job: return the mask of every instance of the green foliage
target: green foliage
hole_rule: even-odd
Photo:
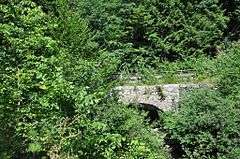
[[[36,97],[40,96],[47,89],[46,85],[50,83],[51,79],[57,79],[62,74],[57,74],[54,70],[58,68],[56,52],[58,52],[57,43],[51,38],[44,35],[45,31],[47,28],[46,16],[35,4],[29,1],[8,1],[0,4],[2,17],[0,26],[1,42],[1,56],[0,60],[1,76],[1,100],[0,104],[1,118],[1,125],[6,125],[1,128],[1,150],[8,150],[12,153],[20,152],[26,148],[24,143],[21,142],[23,136],[19,136],[15,133],[17,125],[30,119],[38,113],[36,108],[34,114],[22,114],[22,108],[27,108],[28,110],[40,103],[35,103]]]
[[[63,153],[69,152],[68,156],[69,155],[74,156],[77,158],[139,158],[143,157],[146,158],[168,158],[167,154],[164,151],[162,140],[163,140],[158,134],[151,132],[151,130],[144,125],[144,121],[134,109],[128,109],[124,106],[120,105],[104,105],[106,106],[99,114],[95,114],[96,116],[94,121],[84,119],[84,115],[79,116],[72,121],[67,120],[60,122],[60,125],[56,125],[59,134],[53,134],[49,135],[54,141],[55,145],[51,148],[49,153],[53,155],[60,155],[58,156],[67,155]],[[79,129],[84,131],[79,132]]]
[[[185,83],[198,83],[200,82],[212,84],[216,83],[216,74],[218,74],[218,71],[216,69],[216,65],[219,61],[220,58],[212,59],[202,56],[204,57],[194,58],[186,58],[183,60],[178,60],[174,62],[164,61],[160,63],[159,64],[155,69],[151,67],[138,67],[139,71],[135,74],[130,71],[131,70],[126,70],[122,71],[122,83],[126,84],[143,85],[167,84],[172,83],[178,84]],[[138,80],[133,81],[132,82],[131,77],[138,77]]]
[[[151,132],[150,127],[145,125],[144,120],[137,111],[118,104],[114,99],[112,102],[109,92],[116,82],[111,79],[111,75],[117,70],[119,63],[119,59],[105,51],[96,49],[95,43],[89,38],[92,35],[87,27],[87,23],[80,17],[75,9],[69,7],[70,4],[65,1],[58,1],[57,9],[59,17],[51,17],[43,12],[41,8],[29,0],[18,1],[13,0],[0,3],[0,12],[2,16],[0,26],[1,41],[0,50],[0,83],[0,157],[7,158],[21,157],[24,158],[34,158],[34,156],[56,158],[142,158],[169,158],[163,145],[163,140],[158,134]]]
[[[225,35],[230,38],[225,40],[235,40],[237,41],[240,37],[239,35],[240,31],[240,1],[238,0],[220,0],[222,7],[225,11],[225,15],[227,15],[230,19],[229,23],[228,21],[228,26],[225,31]]]
[[[208,0],[190,1],[171,0],[167,1],[153,0],[124,1],[120,0],[24,0],[1,0],[0,5],[0,150],[0,158],[24,158],[49,157],[53,159],[102,158],[134,158],[165,159],[170,158],[164,145],[164,134],[154,132],[150,126],[145,123],[143,114],[118,102],[114,94],[110,93],[118,81],[113,79],[115,74],[120,70],[126,70],[131,73],[139,71],[145,83],[151,84],[161,82],[183,82],[176,74],[181,70],[188,69],[193,70],[197,80],[203,79],[208,81],[213,77],[217,83],[217,90],[203,90],[192,93],[182,101],[179,111],[167,114],[164,119],[164,126],[174,140],[179,142],[189,158],[237,158],[239,154],[240,123],[239,119],[240,65],[239,59],[240,51],[238,44],[219,55],[223,48],[228,46],[228,36],[233,40],[239,39],[239,0],[229,1],[212,1]],[[209,59],[207,55],[220,56],[214,60]],[[161,80],[155,78],[155,74],[162,74]]]
[[[187,96],[181,103],[179,111],[167,116],[165,119],[165,126],[171,134],[171,138],[179,141],[182,147],[186,154],[185,157],[190,158],[229,158],[231,156],[236,156],[239,152],[239,144],[240,146],[239,135],[240,129],[239,120],[240,110],[236,106],[235,102],[222,97],[221,98],[221,94],[213,90],[199,90],[192,93]]]
[[[39,6],[41,6],[41,8],[45,13],[49,13],[57,15],[57,1],[55,0],[32,0],[32,2],[34,2]]]
[[[91,3],[93,12],[88,19],[90,19],[90,26],[97,31],[96,41],[100,41],[103,47],[107,47],[108,49],[113,51],[122,58],[122,63],[128,65],[129,68],[141,65],[153,66],[156,67],[161,60],[165,59],[170,60],[183,59],[190,56],[193,57],[197,57],[201,55],[215,55],[218,51],[220,47],[223,32],[226,27],[226,23],[228,18],[223,15],[223,10],[217,5],[219,1],[199,1],[189,2],[173,0],[169,1],[138,1],[134,2],[130,1],[118,1],[102,2],[88,1],[87,4]],[[94,9],[95,4],[98,4],[102,4]],[[92,13],[87,10],[86,13]]]
[[[218,82],[219,91],[224,95],[226,96],[230,95],[233,97],[239,97],[240,83],[240,69],[239,71],[240,65],[240,60],[239,62],[240,56],[240,49],[239,44],[235,44],[229,49],[224,52],[217,60],[216,67],[216,71]]]
[[[87,58],[91,57],[96,56],[97,52],[97,43],[93,42],[94,35],[90,30],[86,21],[82,17],[82,12],[80,8],[79,7],[81,1],[79,0],[71,3],[67,0],[58,0],[56,3],[57,7],[58,15],[56,19],[56,23],[59,25],[54,33],[54,37],[59,40],[60,40],[64,48],[68,48],[69,52],[76,58],[82,57],[83,58]]]
[[[239,146],[240,144],[238,139],[240,130],[239,120],[238,116],[240,115],[239,102],[239,89],[240,91],[239,82],[239,44],[235,42],[232,47],[223,52],[208,65],[208,69],[204,68],[203,71],[210,71],[209,76],[214,79],[214,84],[216,84],[214,90],[206,89],[208,90],[197,90],[192,93],[186,95],[186,96],[181,102],[178,112],[168,113],[164,119],[165,123],[164,126],[173,140],[178,142],[182,147],[185,153],[185,157],[190,158],[218,158],[222,159],[229,158],[237,158],[239,155]]]

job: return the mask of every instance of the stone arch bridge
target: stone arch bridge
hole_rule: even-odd
[[[177,109],[177,106],[180,100],[184,94],[185,93],[194,89],[202,88],[205,87],[209,87],[205,84],[164,84],[162,85],[139,86],[120,86],[115,89],[118,92],[119,100],[124,103],[128,104],[132,104],[132,103],[149,105],[153,106],[158,109],[164,111],[168,111]]]

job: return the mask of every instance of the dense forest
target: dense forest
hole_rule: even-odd
[[[125,159],[169,159],[173,158],[208,159],[240,159],[240,153],[240,7],[240,0],[109,0],[0,0],[0,159]],[[161,74],[164,79],[156,82],[176,83],[181,81],[172,78],[181,70],[191,70],[196,74],[195,81],[203,81],[211,84],[214,88],[197,89],[186,94],[179,105],[178,111],[161,112],[159,119],[150,123],[146,112],[133,105],[129,105],[119,102],[117,95],[111,92],[117,86],[122,84],[120,76],[140,75],[149,84],[153,84],[153,74]]]

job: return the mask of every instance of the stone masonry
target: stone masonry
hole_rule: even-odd
[[[202,87],[205,85],[195,84],[166,84],[164,85],[141,86],[120,86],[115,89],[117,90],[119,97],[120,101],[127,104],[134,103],[138,104],[139,103],[149,104],[154,106],[163,111],[175,110],[176,109],[179,102],[179,101],[185,92],[198,88]]]

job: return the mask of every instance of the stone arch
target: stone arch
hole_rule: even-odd
[[[148,103],[132,103],[128,104],[131,106],[136,105],[139,110],[147,112],[147,114],[146,118],[149,119],[150,124],[151,123],[160,119],[160,117],[159,113],[161,113],[164,111],[160,109],[158,109],[160,108],[156,106]]]

